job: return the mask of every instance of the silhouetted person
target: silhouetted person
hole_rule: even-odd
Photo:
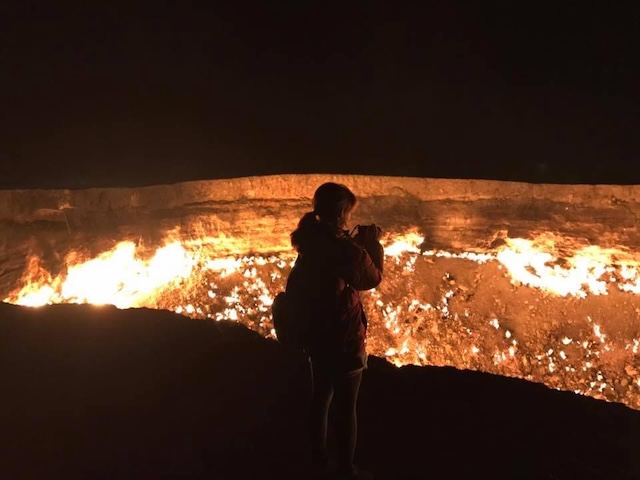
[[[361,479],[373,477],[369,474],[359,470],[353,464],[357,433],[356,404],[363,371],[367,365],[366,343],[367,321],[358,291],[373,289],[382,281],[383,249],[379,242],[380,229],[373,225],[359,227],[357,235],[353,239],[345,229],[356,204],[356,197],[346,186],[333,183],[325,183],[316,190],[313,200],[313,211],[302,216],[297,228],[291,235],[292,243],[299,255],[288,279],[286,290],[296,317],[309,322],[308,351],[311,357],[313,388],[309,417],[309,427],[313,461],[318,471],[330,471],[330,462],[327,450],[327,426],[330,403],[334,400],[333,423],[335,431],[338,475],[344,478]]]

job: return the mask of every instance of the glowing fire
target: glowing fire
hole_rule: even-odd
[[[596,295],[607,295],[607,283],[616,283],[621,290],[640,294],[638,270],[638,259],[628,252],[616,249],[605,249],[595,246],[581,247],[571,255],[560,259],[554,251],[556,242],[553,237],[546,235],[533,240],[517,239],[506,239],[506,245],[497,252],[496,259],[505,266],[513,282],[517,282],[562,296],[569,295],[584,298],[589,293]]]
[[[505,238],[501,246],[485,250],[455,252],[427,249],[424,236],[414,230],[402,233],[386,235],[382,241],[387,259],[383,285],[362,296],[370,313],[369,353],[385,357],[397,365],[452,365],[542,381],[552,386],[598,397],[621,401],[640,409],[640,368],[635,359],[640,349],[640,339],[614,340],[598,318],[586,314],[570,336],[564,325],[548,328],[548,341],[542,347],[510,327],[498,308],[484,316],[473,311],[471,286],[456,282],[446,271],[439,285],[423,285],[420,280],[430,271],[433,260],[493,265],[503,271],[512,288],[530,288],[539,295],[580,300],[592,296],[608,295],[612,288],[632,299],[640,292],[640,256],[623,248],[617,249],[572,245],[565,239],[543,234],[535,239]],[[216,256],[216,242],[171,240],[149,253],[128,240],[90,259],[75,251],[66,255],[62,271],[56,275],[45,269],[37,257],[30,258],[19,287],[8,295],[4,302],[33,307],[56,303],[112,304],[120,308],[141,307],[162,308],[197,318],[239,321],[269,337],[272,331],[269,308],[276,293],[281,290],[294,258],[292,250],[281,250],[270,255]],[[607,362],[615,356],[622,366],[614,372]],[[422,288],[434,293],[428,300],[418,291]],[[623,379],[614,385],[613,376]]]
[[[95,258],[86,260],[76,252],[71,252],[66,259],[66,272],[54,277],[42,268],[37,257],[30,258],[27,270],[22,279],[23,286],[9,295],[4,301],[19,305],[35,307],[55,303],[76,303],[111,304],[121,308],[140,307],[153,300],[158,291],[192,275],[194,268],[219,272],[223,278],[243,268],[242,258],[203,258],[203,251],[175,240],[157,249],[152,257],[147,259],[140,256],[134,242],[119,242],[112,250],[101,253]],[[536,288],[561,296],[573,296],[584,298],[587,294],[606,295],[608,284],[613,283],[622,291],[640,294],[640,261],[629,252],[592,246],[584,247],[561,259],[554,253],[556,240],[549,236],[541,236],[534,240],[506,238],[504,245],[491,252],[466,252],[456,253],[421,249],[425,237],[414,231],[402,235],[388,236],[383,240],[385,255],[398,261],[405,254],[467,259],[480,263],[496,259],[506,270],[513,283]],[[404,271],[412,271],[418,256],[412,256]],[[268,263],[264,257],[255,257],[258,266]],[[292,252],[285,252],[284,256],[290,256]],[[287,265],[283,259],[281,269]]]
[[[29,263],[31,269],[25,276],[26,284],[18,291],[8,297],[5,301],[21,305],[34,307],[55,303],[72,303],[111,304],[119,308],[141,307],[161,289],[172,283],[190,276],[194,265],[194,259],[179,242],[174,242],[159,248],[149,260],[140,259],[136,254],[136,245],[132,242],[126,241],[118,244],[110,251],[102,253],[95,258],[85,261],[77,260],[77,254],[73,253],[67,257],[68,265],[66,275],[60,275],[53,279],[45,272],[44,277],[51,280],[44,284],[32,280],[36,278],[43,278],[43,272],[37,259],[33,257]]]

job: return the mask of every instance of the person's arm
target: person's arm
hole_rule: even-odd
[[[378,286],[382,282],[383,264],[383,251],[382,247],[378,241],[372,242],[367,247],[358,245],[349,239],[345,244],[345,260],[343,268],[343,277],[354,289],[362,291],[369,290]]]
[[[382,273],[383,271],[384,255],[384,251],[382,245],[376,240],[363,245],[377,269]]]

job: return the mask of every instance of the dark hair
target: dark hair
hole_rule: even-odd
[[[308,227],[312,227],[322,222],[334,225],[341,227],[343,221],[347,214],[353,210],[357,202],[356,196],[345,185],[331,182],[327,182],[318,187],[315,192],[312,203],[313,207],[313,211],[306,213],[299,221],[297,230],[291,235],[293,245],[297,248],[299,245],[300,231]]]
[[[330,182],[321,185],[314,193],[313,202],[314,212],[322,220],[333,222],[342,218],[354,208],[357,202],[355,195],[344,185]]]

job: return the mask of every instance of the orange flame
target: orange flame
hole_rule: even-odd
[[[534,239],[506,238],[502,246],[482,251],[451,251],[426,249],[424,236],[414,229],[400,234],[387,234],[382,241],[389,266],[385,284],[364,297],[373,318],[369,344],[371,353],[385,357],[397,366],[409,364],[432,365],[453,364],[461,368],[474,368],[541,381],[580,393],[618,398],[603,367],[604,357],[612,352],[629,359],[621,374],[630,377],[624,388],[632,393],[621,399],[640,409],[640,374],[633,359],[640,351],[640,339],[625,339],[625,344],[615,344],[607,330],[589,316],[581,336],[561,334],[542,350],[533,352],[530,345],[513,330],[506,328],[500,315],[485,317],[474,316],[460,299],[462,285],[450,284],[449,278],[430,302],[408,290],[401,299],[396,293],[411,282],[416,269],[429,269],[433,258],[456,259],[478,263],[496,262],[513,284],[542,291],[552,296],[577,298],[607,295],[612,288],[631,295],[640,294],[640,256],[622,247],[618,249],[571,245],[569,240],[545,234]],[[287,271],[294,263],[293,251],[283,249],[270,255],[216,256],[217,243],[202,240],[169,241],[147,256],[132,242],[123,242],[89,260],[76,251],[66,255],[64,268],[57,276],[45,269],[37,257],[30,258],[19,286],[7,296],[6,302],[33,307],[56,303],[112,304],[119,308],[141,307],[164,308],[193,317],[240,321],[266,335],[273,334],[269,311],[275,294],[283,288]],[[447,343],[453,330],[457,336],[456,353]],[[558,380],[560,375],[583,375],[575,380]]]
[[[155,296],[158,291],[191,276],[196,268],[216,272],[225,277],[243,268],[242,257],[212,258],[203,255],[201,248],[175,241],[158,248],[152,257],[146,260],[140,257],[134,242],[124,241],[93,259],[85,260],[75,251],[66,257],[66,272],[54,277],[42,267],[37,257],[30,258],[20,287],[6,298],[6,302],[33,307],[56,303],[77,303],[110,304],[123,308],[142,306]],[[414,230],[400,235],[387,235],[382,241],[386,256],[398,260],[405,254],[415,254],[405,266],[405,271],[412,271],[417,255],[468,259],[480,263],[497,260],[506,270],[512,282],[543,290],[556,295],[585,298],[587,294],[606,295],[609,284],[616,284],[621,291],[640,294],[640,261],[627,251],[590,246],[577,249],[572,255],[560,259],[555,251],[555,240],[545,235],[534,240],[507,238],[503,246],[489,252],[452,252],[421,249],[425,237]],[[256,262],[263,265],[268,261],[258,255]],[[287,261],[281,260],[280,268],[284,268]]]
[[[589,294],[605,296],[608,292],[608,284],[617,283],[620,290],[640,294],[640,277],[638,273],[638,258],[626,251],[617,249],[604,249],[597,246],[590,246],[578,248],[570,255],[560,258],[556,252],[556,240],[548,235],[543,235],[534,240],[529,240],[518,238],[512,239],[506,238],[506,244],[496,253],[496,258],[506,269],[513,283],[519,283],[561,296],[573,296],[583,298]]]
[[[10,295],[5,301],[19,305],[35,307],[55,303],[89,303],[98,305],[111,304],[119,308],[127,308],[141,306],[161,289],[179,280],[190,277],[194,264],[194,259],[179,242],[174,242],[157,249],[154,255],[147,261],[136,256],[136,246],[132,241],[119,242],[111,251],[101,253],[96,258],[67,265],[66,275],[61,274],[54,278],[47,272],[42,282],[31,281],[34,276],[33,268],[40,269],[38,261],[31,260],[26,278],[31,279],[16,292]],[[68,262],[78,255],[72,254],[67,257]]]

